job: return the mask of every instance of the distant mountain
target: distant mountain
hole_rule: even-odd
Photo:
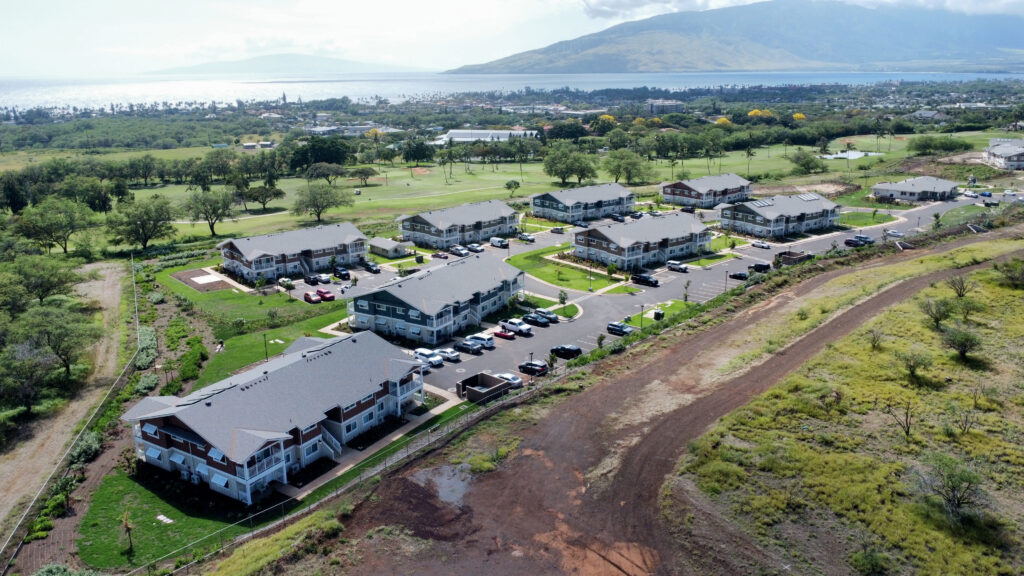
[[[450,73],[499,73],[503,74],[674,72],[819,70],[842,71],[931,71],[964,72],[1024,71],[1024,18],[1006,15],[972,15],[913,7],[882,6],[869,8],[833,1],[779,0],[713,10],[678,12],[620,24],[603,31],[486,63],[459,67]]]
[[[415,68],[353,61],[328,57],[297,54],[276,54],[256,57],[240,60],[212,62],[157,71],[153,74],[193,74],[197,75],[216,74],[332,74],[417,71]]]

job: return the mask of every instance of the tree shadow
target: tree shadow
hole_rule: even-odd
[[[957,354],[956,358],[959,363],[971,370],[976,371],[984,371],[989,372],[995,369],[991,361],[984,357],[967,355],[966,357],[961,357]]]
[[[962,515],[959,523],[952,521],[939,499],[933,496],[928,496],[917,506],[917,513],[926,525],[938,531],[944,532],[966,543],[977,544],[992,548],[1007,549],[1013,545],[1013,540],[1006,528],[1006,524],[1002,519],[986,510],[969,510]]]

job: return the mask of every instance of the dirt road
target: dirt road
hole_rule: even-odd
[[[418,514],[420,510],[445,509],[445,505],[405,475],[383,481],[379,495],[361,506],[349,524],[349,539],[375,526],[401,524],[414,535],[430,540],[431,551],[407,559],[381,544],[368,541],[360,547],[360,573],[406,573],[411,562],[417,574],[483,573],[494,574],[581,574],[596,575],[768,573],[785,570],[779,561],[697,499],[674,507],[692,512],[685,518],[663,518],[659,498],[688,441],[699,436],[717,420],[781,380],[831,342],[846,335],[884,309],[904,300],[929,284],[968,269],[939,272],[897,284],[843,312],[746,373],[715,379],[720,367],[738,353],[729,342],[736,333],[755,329],[774,314],[791,314],[828,281],[849,271],[841,270],[822,275],[702,333],[655,342],[645,356],[636,350],[599,367],[606,380],[562,403],[525,430],[518,454],[496,471],[473,480],[456,514]],[[942,251],[976,240],[968,239],[941,247]],[[299,564],[288,571],[296,574],[312,567]],[[672,537],[686,523],[686,537]]]
[[[98,277],[78,286],[78,294],[85,302],[95,302],[103,310],[104,336],[92,350],[92,360],[95,366],[94,373],[81,391],[53,417],[32,423],[28,432],[17,445],[0,456],[0,518],[6,518],[0,538],[5,539],[17,519],[65,451],[78,423],[88,416],[106,392],[118,372],[118,330],[120,297],[122,292],[121,283],[128,270],[123,263],[101,262],[84,266],[84,272],[95,272]]]

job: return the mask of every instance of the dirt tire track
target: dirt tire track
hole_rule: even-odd
[[[122,289],[121,283],[127,272],[125,263],[101,262],[84,266],[83,273],[96,272],[97,279],[84,282],[77,287],[79,295],[85,300],[98,302],[103,311],[104,328],[102,337],[92,351],[93,373],[80,391],[55,416],[30,423],[27,432],[17,445],[0,457],[0,518],[7,518],[1,537],[5,539],[17,518],[66,450],[78,423],[88,416],[105,394],[118,372],[119,318]]]

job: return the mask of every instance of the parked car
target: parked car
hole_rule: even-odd
[[[613,213],[609,215],[609,218],[616,222],[620,222],[620,223],[625,221],[625,219],[622,215]]]
[[[845,246],[852,247],[857,248],[855,247],[860,247],[864,246],[864,243],[854,238],[848,238],[844,240]]]
[[[424,362],[433,367],[442,366],[443,364],[443,358],[433,350],[426,348],[419,348],[414,351],[414,358],[423,362]]]
[[[472,243],[465,247],[469,252],[478,253],[484,252],[484,248],[478,244],[474,243]]]
[[[965,197],[972,198],[977,198],[979,197],[978,193],[968,190],[963,193],[964,198]]]
[[[491,245],[497,248],[508,248],[509,245],[507,239],[500,237],[493,237],[489,239]]]
[[[523,316],[522,320],[531,325],[535,326],[544,327],[548,327],[551,323],[548,319],[542,316],[535,313],[528,313]]]
[[[531,234],[523,232],[517,235],[519,240],[529,243],[535,243],[535,237]]]
[[[479,342],[468,340],[459,340],[454,344],[454,348],[459,351],[477,355],[482,354],[483,347]]]
[[[517,318],[512,318],[503,320],[499,323],[502,328],[520,335],[528,335],[532,334],[532,329],[523,319]]]
[[[639,219],[643,218],[643,213],[638,211],[635,211],[629,214],[630,218],[635,219]]]
[[[315,293],[320,297],[322,301],[335,301],[335,294],[328,289],[324,288],[318,288]]]
[[[317,277],[318,282],[322,284],[330,284],[332,280],[330,275],[325,273],[319,273]]]
[[[551,228],[551,232],[557,234],[564,234],[564,228],[562,227],[553,227],[555,228]]]
[[[875,240],[869,236],[862,234],[854,235],[854,239],[858,240],[867,245],[874,244]]]
[[[308,274],[303,277],[305,283],[311,286],[318,285],[319,281],[318,275],[314,274]]]
[[[367,271],[376,274],[381,272],[379,265],[369,260],[365,260],[361,262],[362,268]]]
[[[449,258],[448,254],[439,251],[439,252],[432,253],[431,258],[438,259],[447,259]]]
[[[454,245],[448,250],[452,254],[460,257],[464,257],[469,255],[469,251],[464,247],[460,245]]]
[[[348,281],[352,278],[348,269],[341,265],[336,265],[334,268],[334,273],[337,278],[344,281]]]
[[[546,362],[541,360],[531,360],[519,364],[518,368],[521,373],[529,375],[540,376],[546,374],[548,370],[548,366]]]
[[[658,210],[652,210],[654,211],[650,211],[649,213],[651,216],[658,217],[662,216],[662,212]]]
[[[666,262],[668,270],[686,273],[688,272],[688,266],[678,261],[670,260]]]
[[[481,344],[483,348],[488,349],[494,349],[495,347],[494,341],[492,336],[488,334],[484,333],[478,333],[467,337],[466,340],[473,341]]]
[[[996,200],[985,200],[982,204],[986,207],[997,207],[1000,205],[1000,201]]]
[[[574,222],[571,224],[575,227],[582,228],[589,228],[589,224],[587,222],[581,220],[581,221]]]
[[[765,263],[755,263],[748,266],[748,271],[752,271],[758,273],[767,273],[772,269],[771,264]]]
[[[304,292],[304,300],[309,303],[316,304],[321,302],[321,297],[317,293],[312,291]]]
[[[985,190],[983,191],[982,191],[978,194],[982,197],[992,197],[992,195],[991,191]]]
[[[906,234],[900,231],[894,230],[887,230],[885,233],[886,236],[891,237],[898,238],[902,238],[906,236]]]
[[[514,374],[510,373],[499,373],[493,375],[500,379],[504,380],[510,384],[510,387],[515,389],[523,387],[523,382],[522,378]]]
[[[739,271],[737,272],[733,272],[728,275],[729,278],[746,281],[749,277],[748,273],[744,271]]]
[[[612,322],[607,325],[607,332],[613,335],[624,336],[632,333],[636,331],[636,328],[622,322]]]
[[[1017,196],[1016,195],[1015,191],[1008,189],[1007,189],[1003,191],[1003,195],[1009,197]]]
[[[278,285],[287,290],[290,290],[294,288],[294,283],[290,278],[286,277],[282,277],[278,279]]]
[[[762,240],[756,240],[751,243],[752,248],[753,247],[765,249],[771,249],[771,247],[766,241]]]
[[[643,285],[651,287],[658,287],[660,283],[658,279],[654,277],[649,274],[641,273],[643,274],[634,274],[630,277],[634,283]]]
[[[582,351],[580,347],[572,344],[564,344],[551,348],[550,352],[559,358],[568,359],[572,359],[581,355]]]
[[[493,332],[493,336],[504,339],[509,340],[514,340],[516,336],[516,333],[508,330],[500,329]]]
[[[533,313],[544,318],[550,322],[548,323],[559,323],[560,320],[559,315],[549,310],[543,309],[535,309]]]
[[[441,348],[436,350],[435,349],[435,353],[442,357],[443,360],[451,362],[457,362],[461,360],[461,357],[459,352],[452,348]]]

